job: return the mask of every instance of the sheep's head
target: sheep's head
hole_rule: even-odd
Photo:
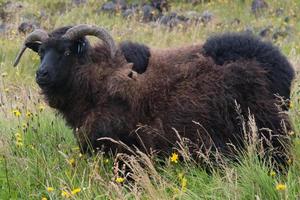
[[[91,35],[100,38],[110,51],[111,59],[116,55],[116,46],[112,38],[104,28],[83,24],[72,27],[63,27],[49,34],[45,31],[41,29],[36,30],[27,36],[23,45],[15,61],[14,66],[17,65],[26,48],[29,48],[38,53],[40,57],[41,62],[36,74],[36,81],[42,89],[49,88],[58,87],[67,82],[68,78],[70,75],[73,65],[84,56],[88,48],[89,44],[85,36]]]

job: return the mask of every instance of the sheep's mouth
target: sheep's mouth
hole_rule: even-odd
[[[43,89],[44,88],[48,87],[52,85],[50,81],[48,79],[36,78],[36,82],[39,86],[39,87]]]

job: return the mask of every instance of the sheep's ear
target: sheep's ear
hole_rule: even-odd
[[[126,67],[128,70],[127,76],[132,79],[136,80],[137,76],[138,76],[137,72],[133,70],[133,68],[134,64],[132,63],[128,63],[127,62]]]
[[[35,42],[29,42],[31,43],[26,43],[26,47],[29,48],[34,51],[37,52],[39,51],[39,46],[40,48],[41,43]]]

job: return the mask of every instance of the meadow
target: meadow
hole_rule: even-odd
[[[207,23],[180,24],[172,28],[154,23],[143,23],[138,16],[125,20],[119,12],[113,15],[96,11],[103,5],[104,0],[90,0],[83,4],[77,6],[66,0],[47,0],[43,1],[25,0],[20,2],[22,7],[5,11],[7,15],[5,23],[10,27],[4,32],[0,32],[0,200],[13,199],[53,199],[215,199],[300,199],[300,112],[300,84],[298,74],[293,84],[289,115],[295,131],[289,133],[292,139],[291,153],[288,170],[279,173],[259,159],[255,141],[250,142],[245,151],[238,155],[237,162],[228,161],[223,163],[221,167],[215,168],[208,172],[205,168],[198,165],[191,160],[180,161],[176,159],[176,155],[170,155],[162,166],[142,153],[138,153],[137,158],[128,158],[135,176],[135,182],[126,182],[120,177],[115,177],[112,170],[114,157],[98,153],[92,156],[82,155],[70,128],[65,125],[65,121],[52,109],[46,105],[35,81],[35,71],[39,64],[39,56],[30,51],[26,52],[18,66],[14,68],[12,64],[25,36],[18,32],[17,26],[24,20],[28,18],[37,20],[45,30],[52,30],[59,26],[82,23],[99,25],[105,27],[112,35],[117,42],[128,40],[144,43],[152,47],[159,48],[171,47],[204,42],[210,35],[231,31],[250,31],[258,35],[268,26],[267,33],[263,39],[272,42],[281,49],[298,72],[300,65],[300,0],[268,0],[269,7],[257,15],[251,14],[251,0],[214,0],[193,5],[184,1],[176,0],[171,1],[171,10],[183,14],[190,10],[201,14],[206,10],[213,14],[212,20]],[[2,8],[6,1],[0,0],[0,12],[4,12]],[[145,163],[144,167],[139,163]]]

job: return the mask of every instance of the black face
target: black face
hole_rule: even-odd
[[[36,73],[36,81],[42,89],[63,89],[68,82],[72,68],[72,67],[80,56],[82,55],[85,48],[86,43],[81,40],[75,42],[73,41],[58,39],[50,39],[42,44],[32,43],[26,46],[30,48],[38,53],[40,57],[41,63],[39,68]]]

